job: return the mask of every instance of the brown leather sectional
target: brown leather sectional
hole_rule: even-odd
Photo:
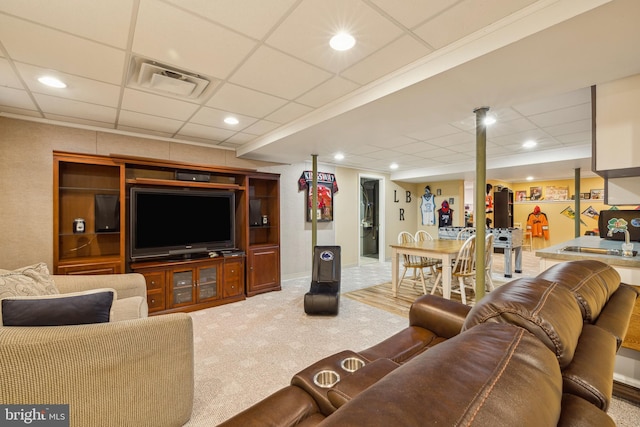
[[[625,335],[638,293],[634,287],[620,283],[620,276],[611,266],[595,260],[581,260],[555,265],[535,278],[520,278],[500,287],[486,296],[472,308],[431,294],[420,298],[411,306],[409,327],[374,346],[359,352],[343,351],[319,361],[295,375],[289,385],[226,421],[223,426],[467,426],[615,426],[614,422],[606,413],[612,394],[615,355]]]

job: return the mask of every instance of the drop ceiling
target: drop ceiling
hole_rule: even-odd
[[[409,182],[475,177],[475,107],[487,106],[498,122],[487,129],[487,178],[516,182],[531,174],[538,179],[573,177],[575,167],[589,174],[591,161],[591,86],[639,73],[640,2],[633,0],[341,0],[126,0],[94,1],[2,0],[0,7],[0,115],[125,133],[235,150],[239,157],[285,163],[308,161],[316,153],[320,162],[391,175],[392,179]],[[157,88],[136,84],[137,70],[143,62],[209,82],[198,97],[181,96],[164,91],[173,82],[161,77]],[[339,30],[349,30],[358,41],[353,49],[343,52],[332,51],[328,45],[330,37]],[[46,88],[36,80],[43,74],[55,75],[69,86],[65,89]],[[527,138],[539,142],[533,151],[521,147]],[[225,124],[224,119],[231,114],[239,120],[238,125]],[[346,156],[340,162],[332,158],[338,151]],[[388,168],[393,161],[399,166],[394,172]]]

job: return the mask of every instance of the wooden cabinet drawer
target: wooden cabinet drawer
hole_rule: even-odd
[[[223,273],[223,296],[224,298],[236,296],[244,293],[244,265],[243,261],[225,261]]]
[[[148,292],[156,289],[163,290],[165,285],[165,272],[150,272],[148,273],[143,273],[145,278]]]
[[[147,294],[147,299],[149,312],[153,312],[163,310],[165,309],[165,298],[164,291],[149,291]]]

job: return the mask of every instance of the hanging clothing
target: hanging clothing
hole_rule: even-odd
[[[441,209],[438,209],[439,219],[439,227],[443,227],[452,226],[453,214],[453,209],[450,209],[447,201],[443,201]]]
[[[529,214],[527,221],[527,231],[530,231],[532,233],[532,237],[544,237],[545,240],[549,240],[549,226],[547,217],[545,213],[541,212],[539,207],[536,206],[533,212]]]
[[[422,225],[435,225],[435,198],[433,194],[429,190],[425,189],[425,193],[421,198]]]

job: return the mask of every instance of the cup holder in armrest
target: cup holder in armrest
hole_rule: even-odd
[[[331,388],[340,381],[340,376],[337,372],[330,370],[322,370],[315,374],[313,378],[314,384],[322,388]]]
[[[355,357],[349,357],[342,360],[341,365],[342,369],[343,369],[348,372],[354,372],[361,368],[365,365],[365,363],[362,359]]]

